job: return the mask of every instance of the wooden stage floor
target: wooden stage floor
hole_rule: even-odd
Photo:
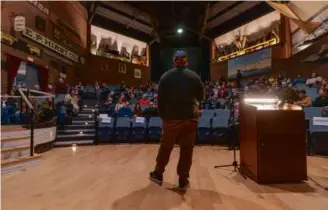
[[[179,210],[292,210],[328,210],[328,192],[323,190],[310,181],[299,184],[293,184],[261,186],[250,180],[245,180],[241,176],[231,172],[230,168],[222,169],[214,169],[213,166],[217,164],[226,164],[232,162],[232,152],[219,147],[199,146],[194,149],[194,160],[191,172],[191,188],[183,195],[178,193],[171,189],[177,180],[176,171],[176,166],[179,149],[175,148],[165,174],[165,183],[163,188],[148,181],[148,173],[152,170],[157,153],[158,145],[105,145],[101,146],[80,147],[74,155],[71,148],[58,148],[43,154],[41,165],[30,168],[24,171],[2,176],[2,210],[9,210]],[[308,157],[308,175],[322,184],[328,186],[328,158]]]

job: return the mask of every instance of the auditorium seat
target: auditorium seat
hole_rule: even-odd
[[[223,117],[224,118],[228,118],[229,119],[231,111],[226,109],[216,109],[215,112],[215,116]]]
[[[322,108],[320,107],[305,107],[304,110],[305,115],[305,119],[309,120],[313,118],[314,117],[321,117],[322,115]]]
[[[144,111],[150,107],[147,105],[141,105],[141,110]]]
[[[114,119],[110,117],[109,117],[105,119],[101,118],[98,118],[98,128],[97,132],[98,136],[98,141],[101,142],[108,142],[113,139],[114,129]]]
[[[218,100],[219,104],[220,102],[221,109],[225,108],[226,102],[227,102],[226,99],[221,98],[219,99]]]
[[[319,96],[317,88],[309,88],[307,89],[306,90],[307,94],[312,100],[313,101]]]
[[[204,144],[208,143],[212,140],[211,129],[211,118],[209,117],[200,117],[198,121],[197,136],[198,136],[197,141],[198,144]]]
[[[160,140],[162,132],[162,120],[158,117],[152,117],[149,119],[148,132],[148,139],[149,141],[153,141],[158,142]]]
[[[119,142],[127,142],[129,140],[131,132],[131,119],[127,117],[120,117],[122,118],[117,118],[116,125],[116,130],[115,128],[116,136],[116,140]]]
[[[208,109],[204,109],[201,114],[201,117],[204,117],[211,118],[215,116],[216,110]]]
[[[318,155],[328,155],[328,125],[314,125],[313,122],[313,117],[310,121],[310,143],[311,147],[310,150],[311,152],[310,153]],[[327,120],[326,116],[325,118],[321,118]]]
[[[214,139],[215,142],[220,143],[224,143],[225,139],[221,137],[226,137],[225,133],[226,134],[227,133],[229,126],[229,121],[230,115],[229,110],[222,110],[222,112],[218,112],[217,116],[216,117],[212,119],[212,135]]]
[[[302,83],[299,83],[294,86],[294,87],[299,90],[303,90],[301,89],[305,90],[308,89],[307,85]]]
[[[129,108],[133,111],[135,106],[135,104],[129,104]]]
[[[65,94],[57,94],[55,98],[55,104],[60,103],[58,102],[63,102],[65,99]]]
[[[96,92],[95,88],[91,85],[89,85],[85,87],[83,91],[84,92],[84,96],[89,99],[96,99]]]
[[[146,123],[146,119],[143,117],[137,117],[132,119],[132,133],[131,140],[134,140],[140,142],[141,140],[145,140],[147,124]]]

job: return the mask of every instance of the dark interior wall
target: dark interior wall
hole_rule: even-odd
[[[133,86],[137,86],[147,81],[150,81],[150,68],[146,66],[142,66],[131,63],[125,62],[120,61],[115,59],[111,59],[99,56],[93,55],[89,55],[86,60],[85,68],[81,76],[81,81],[86,84],[92,84],[96,81],[101,82],[105,82],[109,84],[119,84],[123,81],[128,85]],[[119,70],[119,64],[126,64],[126,74],[119,73],[118,68]],[[141,69],[141,78],[135,78],[134,75],[135,69]]]
[[[212,63],[210,66],[210,80],[213,81],[217,81],[219,80],[221,76],[227,77],[228,75],[228,61],[222,61],[224,62]]]
[[[210,60],[210,46],[211,42],[204,39],[198,47],[171,48],[161,48],[160,44],[156,43],[152,44],[150,49],[151,53],[151,61],[152,77],[151,75],[152,80],[157,81],[159,80],[162,74],[173,67],[173,56],[176,50],[183,50],[187,53],[188,59],[188,68],[196,72],[200,75],[203,80],[207,80],[209,78]]]
[[[150,60],[151,76],[151,80],[153,81],[157,81],[159,80],[161,75],[160,68],[161,68],[160,61],[160,44],[156,42],[151,45],[150,46]]]
[[[301,62],[303,60],[309,55],[316,52],[320,51],[322,45],[328,43],[328,35],[326,35],[326,36],[313,44],[309,47],[287,59],[273,59],[272,62],[272,73],[275,74],[281,73],[290,76],[297,76],[295,75],[300,74],[303,76],[308,76],[312,73],[310,72],[315,72],[319,74],[324,77],[328,77],[328,61],[322,62],[315,62],[311,63]]]

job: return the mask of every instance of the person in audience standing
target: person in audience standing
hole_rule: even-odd
[[[307,95],[305,90],[300,90],[299,93],[300,100],[293,103],[296,105],[304,107],[308,107],[312,106],[312,101],[310,97],[308,96]]]
[[[100,98],[100,89],[101,91],[100,86],[98,82],[99,81],[96,81],[94,86],[95,90],[96,98],[97,98],[97,102],[99,102]]]
[[[162,75],[158,87],[158,107],[159,115],[163,121],[163,129],[160,146],[156,160],[155,170],[150,173],[150,180],[162,185],[163,179],[163,174],[168,163],[170,155],[175,143],[180,144],[180,156],[177,168],[177,172],[179,176],[179,183],[178,188],[181,190],[185,190],[189,184],[189,173],[192,163],[193,148],[195,142],[199,115],[199,111],[197,106],[198,102],[203,102],[205,98],[204,89],[202,82],[197,74],[187,68],[187,54],[183,51],[178,50],[174,55],[173,62],[175,67]]]
[[[64,79],[63,78],[59,78],[58,81],[58,82],[55,87],[55,92],[57,95],[60,94],[66,94],[67,92],[67,85],[68,84],[64,83]]]
[[[77,90],[80,97],[83,98],[84,97],[83,92],[84,87],[81,81],[80,81],[76,87]]]
[[[241,88],[241,84],[242,74],[240,70],[238,68],[236,78],[236,84],[238,89]]]

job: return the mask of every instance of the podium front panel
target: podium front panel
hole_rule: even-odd
[[[256,121],[256,114],[257,110],[255,107],[244,104],[241,104],[239,112],[239,128],[240,150],[240,165],[241,169],[245,174],[253,179],[257,180],[258,174],[258,147]]]
[[[306,170],[306,139],[305,126],[304,113],[300,111],[276,110],[278,111],[257,111],[257,121],[259,148],[259,181],[263,183],[296,182],[306,180],[307,175]]]
[[[241,104],[240,109],[240,121],[239,125],[240,133],[240,159],[241,169],[243,173],[256,181],[260,183],[298,182],[306,179],[307,175],[306,162],[306,138],[304,114],[303,110],[297,109],[289,110],[285,109],[259,110],[253,106],[245,104]]]

